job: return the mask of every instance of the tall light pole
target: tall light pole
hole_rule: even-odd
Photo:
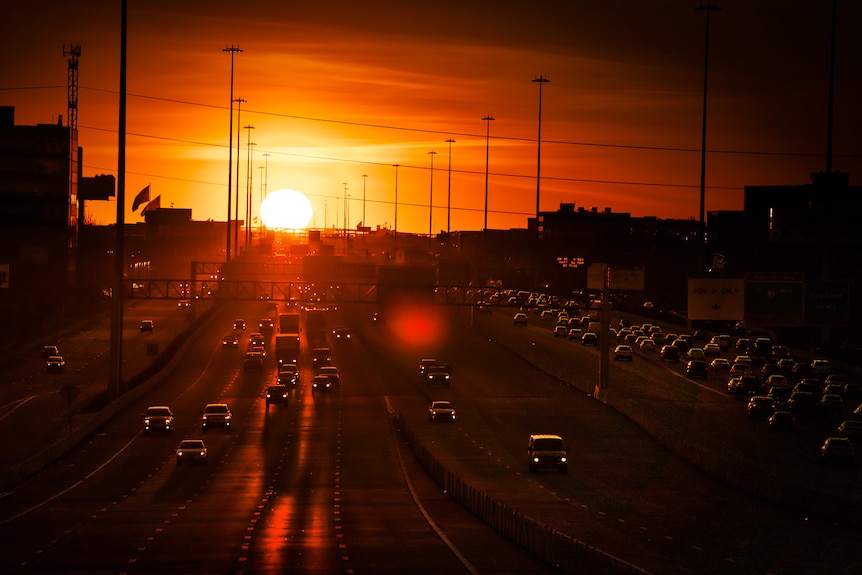
[[[395,203],[394,224],[393,229],[394,233],[393,236],[393,240],[397,240],[397,227],[398,205],[398,170],[399,164],[394,164],[393,166],[395,169]]]
[[[482,118],[483,121],[486,121],[487,128],[486,133],[486,159],[485,182],[484,222],[483,227],[487,245],[487,228],[489,185],[488,187],[489,169],[489,148],[490,126],[490,121],[495,121],[495,118],[489,115]]]
[[[263,169],[262,184],[261,203],[261,207],[264,200],[268,194],[268,158],[270,155],[269,153],[265,153],[261,155],[264,157],[265,163]],[[260,226],[263,231],[266,227],[261,214]]]
[[[537,237],[540,237],[539,217],[540,209],[541,155],[541,138],[542,104],[542,85],[550,81],[546,78],[541,76],[531,81],[539,84],[538,122],[537,151],[537,168],[536,211],[536,215]]]
[[[238,233],[239,211],[240,184],[239,186],[240,176],[241,136],[241,131],[239,127],[241,124],[241,104],[248,102],[240,97],[233,101],[237,102],[237,148],[236,171],[235,203],[234,212],[234,219],[235,223],[234,230],[234,253],[239,255]]]
[[[245,244],[246,251],[249,246],[248,234],[249,232],[250,196],[251,174],[251,151],[252,143],[250,139],[251,130],[256,128],[252,125],[247,125],[242,128],[247,129],[247,180],[246,199]]]
[[[430,175],[430,184],[429,207],[429,237],[433,236],[432,217],[433,219],[433,188],[434,166],[434,158],[437,152],[432,150],[427,153],[431,156]]]
[[[226,258],[226,262],[230,260],[231,249],[230,238],[231,204],[232,188],[232,149],[233,109],[233,105],[234,99],[233,95],[234,85],[234,66],[235,54],[243,51],[237,46],[230,46],[222,50],[231,54],[231,69],[230,92],[229,153],[228,193],[227,210]]]
[[[362,174],[363,182],[363,212],[362,221],[364,226],[368,226],[366,218],[366,185],[368,174]]]
[[[712,0],[707,0],[706,4],[701,5],[695,8],[695,10],[706,12],[705,56],[704,63],[704,72],[703,95],[702,118],[701,164],[699,220],[702,235],[705,231],[705,189],[706,165],[707,112],[708,74],[709,52],[710,16],[711,12],[721,10],[717,5],[712,4]]]
[[[450,138],[444,141],[449,144],[448,159],[448,180],[447,203],[447,234],[449,234],[451,230],[451,168],[452,164],[451,159],[452,143],[456,143],[454,139]]]
[[[264,188],[265,174],[266,166],[259,166],[261,177],[260,176],[259,199],[259,206],[262,207],[264,198]],[[261,210],[259,208],[259,219],[258,224],[259,238],[259,242],[262,237],[263,221]]]
[[[348,221],[348,203],[347,199],[348,183],[343,181],[343,204],[344,208],[343,215],[343,226],[344,234],[347,235]]]
[[[111,368],[108,385],[109,395],[114,398],[120,395],[122,385],[123,341],[123,283],[125,264],[124,260],[125,248],[125,197],[127,92],[127,57],[128,11],[127,0],[122,0],[121,5],[119,94],[117,187],[117,198],[114,255],[114,272],[111,301],[111,327],[109,351]]]

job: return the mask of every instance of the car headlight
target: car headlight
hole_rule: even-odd
[[[539,458],[536,456],[534,456],[533,459],[534,462],[537,463],[539,462]]]
[[[567,458],[566,456],[562,456],[560,459],[561,464],[562,463],[566,463],[567,462]]]

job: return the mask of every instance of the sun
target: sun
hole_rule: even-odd
[[[261,220],[266,227],[272,229],[297,230],[306,228],[311,220],[313,213],[311,204],[303,193],[290,189],[279,189],[267,195],[260,208]]]

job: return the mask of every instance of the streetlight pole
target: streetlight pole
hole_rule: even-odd
[[[242,128],[247,129],[247,182],[246,199],[245,244],[246,251],[249,247],[249,242],[248,237],[250,221],[248,220],[250,212],[250,196],[251,174],[251,148],[253,144],[250,139],[251,130],[255,128],[253,125],[247,125]]]
[[[452,143],[455,143],[455,139],[450,138],[444,141],[449,144],[448,159],[448,180],[447,203],[447,236],[451,231],[451,168],[452,164],[451,161],[451,157]]]
[[[537,148],[537,173],[536,206],[536,215],[537,237],[541,237],[540,234],[539,218],[540,210],[540,185],[541,179],[540,175],[541,171],[541,132],[542,110],[542,85],[550,81],[546,78],[541,76],[532,80],[532,82],[539,84],[538,126],[538,134],[537,139],[538,143]]]
[[[362,220],[363,223],[367,228],[368,224],[366,218],[366,186],[368,174],[362,174],[363,182],[363,213]]]
[[[393,166],[395,169],[395,203],[394,224],[393,229],[394,227],[393,241],[397,240],[397,227],[398,205],[398,170],[399,164],[394,164]]]
[[[234,228],[234,253],[238,255],[239,253],[238,234],[240,185],[239,186],[240,176],[241,136],[241,131],[239,127],[241,124],[241,104],[247,102],[243,98],[239,97],[235,100],[237,103],[237,148],[236,171],[235,201],[234,214],[235,227]]]
[[[706,4],[695,7],[695,11],[706,11],[706,24],[705,47],[703,95],[702,118],[701,164],[699,220],[702,235],[705,231],[705,189],[706,167],[706,148],[707,126],[707,100],[709,49],[710,17],[711,12],[722,10],[719,6],[712,4],[712,0],[707,0]]]
[[[232,191],[231,187],[232,177],[232,150],[233,108],[234,99],[233,95],[234,85],[234,66],[235,54],[243,51],[237,46],[230,46],[222,50],[231,54],[231,70],[230,93],[229,152],[229,161],[227,214],[226,254],[226,262],[230,260],[231,249],[230,236],[231,206],[231,201]]]
[[[345,236],[347,235],[348,221],[348,205],[347,196],[348,184],[347,182],[343,182],[344,195],[343,196],[344,209],[343,216],[343,228]]]
[[[432,150],[427,153],[431,156],[430,179],[430,184],[429,207],[429,237],[433,236],[433,228],[432,224],[433,210],[433,187],[434,165],[434,158],[437,152]]]
[[[488,207],[489,185],[488,186],[489,170],[489,148],[490,126],[490,122],[496,119],[489,115],[482,118],[483,121],[486,121],[487,128],[486,133],[486,159],[485,182],[484,222],[483,227],[486,243],[487,245],[487,229]]]

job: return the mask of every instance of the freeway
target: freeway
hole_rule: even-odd
[[[513,327],[505,310],[479,316],[471,328],[464,310],[433,311],[434,321],[372,324],[370,306],[360,305],[329,314],[329,326],[347,322],[357,337],[349,344],[330,343],[344,382],[330,394],[310,392],[309,342],[303,342],[302,381],[285,406],[265,407],[262,390],[274,378],[271,358],[263,373],[241,371],[241,350],[221,350],[220,341],[235,317],[256,318],[266,311],[250,305],[218,311],[212,327],[197,332],[188,350],[147,393],[125,406],[79,448],[3,495],[1,572],[243,573],[275,572],[324,573],[355,572],[540,573],[550,569],[471,516],[418,469],[420,462],[489,506],[501,503],[533,521],[518,524],[525,539],[538,538],[529,525],[544,524],[591,550],[578,567],[589,572],[704,573],[856,573],[862,566],[862,556],[855,546],[859,528],[804,512],[797,504],[754,495],[691,465],[622,414],[586,393],[596,380],[596,350],[553,339],[546,326]],[[719,392],[717,381],[689,382],[673,368],[639,354],[631,365],[612,365],[611,391],[673,428],[679,426],[720,461],[730,459],[723,436],[737,443],[733,460],[752,466],[770,462],[763,447],[768,433],[743,417],[738,403]],[[526,436],[538,432],[561,433],[570,446],[569,474],[526,472]],[[171,404],[179,425],[173,436],[142,436],[140,414],[152,403]],[[229,402],[235,417],[233,432],[199,430],[200,409],[210,400]],[[452,364],[453,384],[448,388],[428,388],[418,376],[419,358],[435,356]],[[175,466],[173,451],[182,437],[203,437],[210,451],[207,466]],[[834,484],[855,482],[856,469],[822,469],[803,458],[795,468]],[[427,404],[434,398],[453,400],[459,412],[453,425],[427,422]],[[419,445],[426,455],[417,461],[407,451]],[[562,560],[554,572],[576,572]],[[788,440],[792,454],[805,452]],[[650,410],[662,404],[661,418]]]
[[[2,495],[0,572],[66,573],[85,572],[144,573],[251,573],[270,572],[317,573],[361,572],[378,573],[466,573],[545,572],[548,568],[467,513],[426,478],[397,435],[379,385],[389,377],[359,343],[335,352],[335,362],[344,365],[346,382],[330,394],[310,392],[311,364],[307,341],[301,365],[301,385],[291,393],[288,404],[266,407],[262,391],[274,377],[274,360],[270,359],[262,372],[242,370],[242,350],[222,349],[220,336],[229,331],[234,317],[256,318],[266,312],[258,308],[220,310],[212,320],[214,327],[199,330],[184,353],[149,391],[121,408],[85,442],[52,465]],[[140,416],[150,404],[170,404],[178,422],[173,434],[143,435]],[[200,430],[200,412],[205,402],[228,402],[234,415],[232,430]],[[207,465],[176,465],[173,451],[181,438],[203,438],[209,451]]]

